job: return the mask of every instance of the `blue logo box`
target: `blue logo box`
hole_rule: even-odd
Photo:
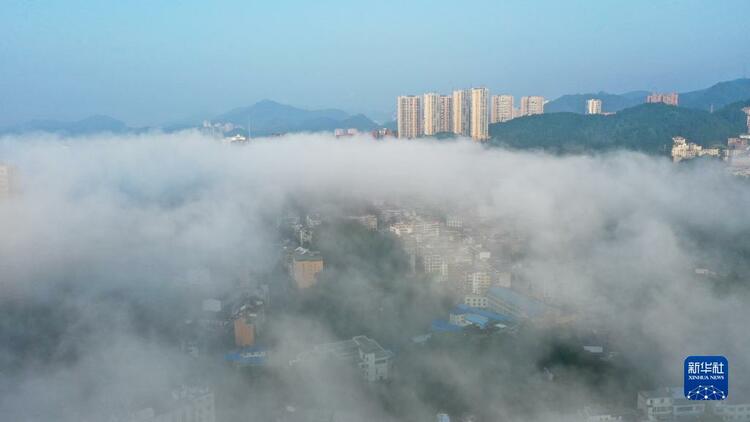
[[[692,400],[723,400],[727,398],[729,392],[728,387],[729,366],[726,358],[722,356],[688,356],[684,362],[684,394],[687,399]]]

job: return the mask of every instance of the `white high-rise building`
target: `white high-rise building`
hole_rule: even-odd
[[[471,90],[454,90],[452,96],[452,109],[453,133],[459,135],[466,136],[470,136],[471,96]]]
[[[541,96],[525,96],[521,97],[520,116],[526,116],[544,113],[544,105],[545,99]]]
[[[509,121],[514,117],[513,112],[514,112],[513,108],[514,98],[512,95],[492,95],[491,119],[490,122],[495,123]]]
[[[423,134],[427,136],[432,136],[439,132],[439,95],[436,93],[426,93],[423,97]]]
[[[489,92],[487,88],[472,88],[471,91],[471,131],[470,131],[472,139],[479,141],[484,141],[490,138],[488,130],[489,118],[488,108]]]
[[[586,114],[601,114],[602,112],[602,101],[599,99],[588,99],[586,103]]]
[[[440,96],[439,98],[438,111],[439,109],[438,124],[438,132],[443,133],[452,132],[453,123],[452,118],[452,96]]]
[[[399,96],[397,99],[397,122],[398,138],[407,139],[412,139],[420,137],[422,133],[422,121],[423,119],[421,103],[421,97],[417,96]]]

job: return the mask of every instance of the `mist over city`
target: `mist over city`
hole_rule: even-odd
[[[741,0],[596,3],[581,0],[505,2],[278,2],[39,2],[10,0],[0,18],[0,421],[47,422],[750,422],[750,88],[747,25],[750,3]]]
[[[487,148],[470,141],[373,141],[367,137],[337,139],[331,135],[296,135],[258,140],[249,145],[222,144],[198,132],[76,138],[37,136],[3,138],[2,154],[24,170],[22,193],[2,202],[3,378],[0,409],[11,420],[109,420],[169,399],[173,386],[198,385],[216,392],[216,416],[228,420],[427,420],[442,412],[485,419],[540,420],[575,418],[585,405],[626,407],[640,387],[678,384],[684,350],[722,351],[739,375],[748,368],[746,327],[747,219],[736,212],[749,206],[748,184],[711,162],[680,168],[665,160],[628,152],[566,157]],[[484,291],[483,272],[491,285],[512,287],[549,307],[550,316],[522,317],[446,333],[435,320],[449,320],[456,295]],[[393,354],[387,380],[364,381],[355,366],[323,358],[307,364],[291,363],[316,346],[362,335],[371,338]],[[232,364],[226,357],[236,346],[233,325],[222,322],[247,301],[266,301],[253,345],[267,354],[262,363]],[[320,252],[324,266],[308,287],[285,268],[299,246]],[[433,254],[444,257],[437,270],[425,266]],[[219,303],[222,311],[206,310],[207,300]],[[306,230],[313,232],[309,241],[298,240]],[[583,346],[602,348],[598,353],[584,351]]]

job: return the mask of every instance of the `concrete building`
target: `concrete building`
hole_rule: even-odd
[[[462,136],[471,136],[471,90],[455,90],[452,94],[452,125],[453,133]]]
[[[453,123],[452,116],[452,96],[440,96],[438,100],[438,133],[448,133],[452,132]]]
[[[673,146],[671,152],[671,156],[674,162],[678,162],[683,160],[687,160],[702,156],[719,157],[721,152],[719,148],[704,148],[700,145],[688,141],[683,137],[678,136],[673,138]]]
[[[365,379],[370,382],[388,379],[390,375],[393,355],[392,352],[381,347],[376,341],[363,336],[358,336],[353,338],[357,345],[359,356],[359,366]]]
[[[298,288],[303,289],[313,286],[317,281],[317,274],[324,269],[324,261],[319,252],[312,251],[302,248],[297,248],[294,253],[291,261],[289,271],[293,278]]]
[[[423,255],[422,259],[425,273],[437,276],[440,280],[444,279],[447,275],[448,271],[448,265],[442,254],[428,252]]]
[[[692,401],[685,398],[683,389],[678,387],[668,387],[652,391],[642,391],[638,392],[637,403],[637,408],[641,413],[643,418],[647,421],[658,421],[688,419],[693,419],[699,417],[705,413],[706,409],[705,401]]]
[[[397,99],[397,120],[398,138],[405,139],[412,139],[420,137],[423,133],[422,129],[423,117],[421,99],[419,96],[399,96]]]
[[[463,226],[463,218],[458,215],[448,215],[446,218],[446,227],[453,229],[461,229]]]
[[[436,93],[426,93],[423,97],[423,101],[422,105],[423,109],[423,134],[426,136],[432,136],[439,132],[439,118],[440,114],[439,107],[439,95]]]
[[[489,139],[489,133],[488,129],[489,119],[489,112],[488,108],[489,92],[487,88],[471,88],[471,124],[470,133],[472,138],[476,141],[485,141]]]
[[[493,123],[505,122],[514,118],[514,97],[511,95],[492,95],[491,117],[490,122]]]
[[[588,99],[586,103],[586,114],[602,114],[602,101],[599,99]]]
[[[314,346],[311,350],[306,351],[297,356],[290,364],[292,365],[309,362],[314,362],[320,359],[332,358],[347,362],[353,362],[360,371],[363,378],[371,382],[388,379],[391,373],[393,353],[385,349],[376,341],[365,336],[356,336],[350,340],[328,343]]]
[[[489,272],[483,271],[471,271],[466,273],[465,280],[465,290],[470,293],[476,295],[484,295],[488,290],[491,286],[491,277]]]
[[[648,103],[663,103],[669,105],[678,106],[679,94],[674,92],[670,93],[658,93],[654,92],[647,96],[646,101]]]
[[[540,114],[544,114],[544,105],[545,101],[544,97],[540,96],[525,96],[521,98],[521,103],[519,112],[521,116],[526,116]]]
[[[265,303],[259,298],[253,297],[244,302],[234,311],[232,315],[235,345],[241,347],[253,346],[261,327],[265,320]]]
[[[487,297],[475,294],[468,294],[464,296],[464,303],[465,305],[473,308],[484,309],[488,307],[488,301]]]
[[[414,232],[422,238],[436,238],[440,236],[440,222],[436,220],[422,220],[420,219],[415,222],[413,226],[414,228]]]
[[[750,166],[750,134],[744,134],[734,138],[728,138],[724,159],[728,162],[730,166],[739,166],[746,167]]]

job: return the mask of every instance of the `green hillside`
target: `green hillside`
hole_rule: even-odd
[[[708,111],[712,107],[717,110],[730,104],[750,98],[750,79],[745,78],[730,81],[720,82],[708,88],[680,94],[679,101],[679,105],[682,107],[702,109]]]
[[[553,113],[519,118],[507,122],[490,125],[490,145],[526,149],[542,149],[558,153],[590,152],[617,149],[635,150],[653,154],[665,154],[672,144],[671,138],[678,135],[705,146],[726,143],[726,139],[746,130],[744,115],[739,109],[750,101],[732,104],[714,114],[701,110],[670,106],[662,104],[645,104],[623,110],[613,115],[584,115],[572,113]]]

